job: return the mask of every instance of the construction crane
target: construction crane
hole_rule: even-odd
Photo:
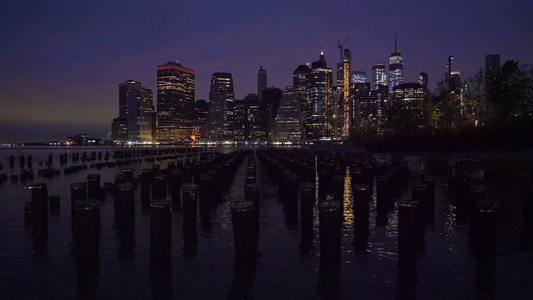
[[[349,37],[349,35],[347,35],[343,42],[338,41],[338,47],[340,50],[340,60],[342,63],[343,59],[343,49],[346,42]]]

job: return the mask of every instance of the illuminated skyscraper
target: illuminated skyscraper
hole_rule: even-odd
[[[351,68],[351,51],[348,49],[344,49],[344,53],[342,59],[342,77],[337,79],[337,84],[342,90],[342,103],[339,109],[338,116],[336,117],[342,126],[341,134],[341,138],[345,139],[350,136],[351,128],[351,120],[352,122],[351,113],[352,109],[351,102],[350,84]]]
[[[157,66],[157,92],[158,124],[157,128],[158,140],[161,143],[169,143],[190,138],[191,134],[191,130],[190,121],[193,117],[193,112],[195,85],[195,74],[194,70],[189,69],[176,62],[170,62]]]
[[[396,30],[395,32],[395,47],[394,51],[389,58],[389,82],[390,80],[389,89],[389,93],[393,94],[392,93],[394,87],[402,83],[403,83],[403,58],[397,50],[397,45]]]
[[[300,106],[301,111],[302,115],[303,129],[302,127],[304,137],[307,137],[307,132],[311,132],[312,116],[312,111],[313,107],[307,96],[307,90],[310,84],[309,79],[310,70],[308,65],[299,65],[293,73],[293,82],[294,92]]]
[[[418,78],[418,83],[421,85],[425,86],[427,89],[428,85],[428,73],[424,72],[420,72]]]
[[[301,127],[302,123],[300,110],[298,100],[294,92],[293,86],[289,86],[284,89],[275,120],[275,140],[300,140],[302,136],[302,132]]]
[[[131,79],[119,84],[119,119],[127,120],[126,123],[127,137],[124,141],[139,143],[145,143],[152,142],[153,107],[153,96],[151,90],[142,86],[140,81],[136,81]]]
[[[387,86],[387,77],[385,71],[385,65],[383,64],[374,64],[372,67],[372,90],[376,90],[381,86]]]
[[[259,99],[262,99],[262,91],[267,88],[267,74],[266,70],[261,67],[263,66],[260,66],[260,68],[258,72],[258,94]]]
[[[333,88],[332,69],[328,68],[324,56],[323,52],[321,52],[320,59],[312,63],[312,67],[309,76],[310,85],[307,91],[308,100],[312,106],[312,111],[310,128],[310,132],[307,132],[307,136],[306,139],[330,139],[334,137],[336,124],[334,117],[337,107],[333,100]]]
[[[211,140],[233,140],[234,118],[234,90],[232,77],[232,73],[221,73],[217,72],[212,75],[209,97],[209,136]]]
[[[367,82],[367,78],[366,73],[365,71],[353,71],[352,74],[352,83],[365,83]]]

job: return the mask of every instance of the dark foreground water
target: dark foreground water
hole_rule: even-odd
[[[1,174],[7,174],[7,179],[0,187],[0,299],[66,299],[83,298],[93,295],[100,299],[150,299],[171,293],[171,299],[226,299],[234,295],[256,299],[395,299],[406,291],[414,290],[417,296],[408,296],[414,299],[530,299],[533,286],[533,256],[519,251],[519,242],[522,223],[520,185],[509,180],[504,185],[494,184],[488,186],[488,197],[499,201],[497,244],[494,274],[483,274],[495,280],[494,290],[476,291],[476,258],[468,252],[468,230],[465,224],[458,224],[453,206],[449,204],[446,174],[436,174],[436,222],[426,228],[424,252],[411,267],[399,271],[397,249],[397,209],[389,215],[389,226],[375,227],[375,199],[371,209],[371,223],[368,254],[355,254],[352,247],[353,233],[350,195],[345,197],[345,219],[342,231],[342,256],[339,274],[321,273],[319,255],[299,256],[300,230],[287,229],[283,206],[278,200],[277,184],[267,176],[263,166],[258,159],[257,181],[260,187],[261,204],[259,250],[262,254],[255,265],[235,266],[231,214],[228,203],[232,200],[244,198],[245,162],[240,166],[230,187],[224,191],[224,201],[211,211],[209,220],[212,227],[198,226],[197,255],[183,256],[184,244],[181,213],[172,213],[172,257],[168,268],[150,265],[150,215],[141,209],[139,187],[135,195],[135,243],[133,247],[122,247],[114,216],[112,195],[108,194],[101,205],[100,261],[90,266],[81,266],[73,259],[72,246],[70,203],[70,183],[86,182],[88,173],[101,173],[101,182],[113,182],[115,174],[121,174],[123,168],[132,168],[136,177],[143,168],[149,168],[153,163],[142,162],[122,167],[82,170],[78,173],[47,178],[37,176],[38,162],[47,158],[49,153],[54,154],[54,167],[59,168],[58,154],[96,150],[92,148],[51,149],[47,148],[0,149]],[[24,226],[24,202],[32,200],[28,185],[39,182],[47,183],[49,195],[59,195],[62,199],[60,213],[49,213],[48,239],[44,245],[33,239],[30,229]],[[11,182],[10,174],[20,174],[19,154],[32,154],[35,179],[24,182]],[[6,158],[10,155],[17,155],[14,168],[10,168]],[[410,199],[410,192],[405,190],[402,197]],[[315,237],[315,248],[318,252],[320,241]],[[315,220],[315,236],[318,235],[318,224]],[[168,161],[159,162],[163,169]],[[418,183],[417,178],[411,178],[411,183]]]

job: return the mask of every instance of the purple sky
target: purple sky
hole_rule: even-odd
[[[179,60],[183,65],[196,71],[196,99],[207,99],[211,74],[215,72],[229,72],[233,74],[236,97],[241,100],[248,93],[257,91],[257,74],[260,64],[268,71],[268,86],[284,87],[292,84],[292,73],[297,66],[318,59],[322,42],[328,66],[334,68],[339,59],[337,41],[351,35],[345,46],[352,51],[352,69],[370,72],[373,63],[386,63],[394,47],[394,29],[398,29],[398,49],[404,57],[404,82],[415,82],[419,72],[429,72],[431,89],[443,76],[448,55],[454,55],[453,69],[471,77],[483,64],[485,54],[501,54],[502,60],[513,59],[533,65],[533,0],[413,1],[337,1],[333,0],[267,1],[243,0],[223,1],[189,0],[173,1],[75,1],[69,0],[37,1],[17,0],[3,3],[0,14],[0,142],[59,139],[79,133],[105,138],[110,129],[111,120],[118,115],[118,83],[130,78],[140,80],[156,94],[156,65]]]

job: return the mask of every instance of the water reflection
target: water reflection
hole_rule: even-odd
[[[256,264],[257,264],[255,259],[236,259],[234,269],[234,273],[232,285],[227,299],[253,299],[253,294],[252,290],[255,278],[256,272]]]
[[[97,299],[97,293],[99,288],[100,270],[100,262],[98,258],[94,259],[75,259],[75,269],[77,276],[77,299]]]

